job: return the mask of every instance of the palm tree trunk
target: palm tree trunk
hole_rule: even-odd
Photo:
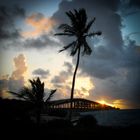
[[[39,115],[41,115],[41,111],[39,109],[37,112],[37,126],[40,126],[40,120],[41,116]]]
[[[37,113],[36,111],[37,115],[36,113],[37,117],[37,126],[40,126],[41,116],[42,107],[42,103],[39,103],[37,106]]]
[[[75,82],[77,70],[79,65],[80,55],[80,47],[78,48],[77,61],[74,73],[73,78],[71,92],[71,96],[70,101],[71,99],[70,106],[70,111],[69,118],[71,121],[72,117],[72,111],[73,107],[72,104],[74,93]]]

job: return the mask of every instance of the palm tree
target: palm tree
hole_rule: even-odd
[[[71,104],[70,106],[71,110],[72,110],[72,102],[74,94],[75,80],[77,71],[79,64],[81,50],[83,55],[90,55],[92,52],[92,50],[88,44],[86,40],[87,37],[91,37],[97,35],[101,35],[101,33],[100,31],[96,32],[89,32],[90,29],[95,20],[95,18],[94,18],[90,21],[87,24],[87,15],[85,9],[80,9],[78,10],[74,9],[74,12],[70,11],[66,12],[66,14],[70,20],[70,25],[68,24],[62,24],[57,28],[60,29],[64,32],[60,33],[56,33],[55,35],[64,35],[69,37],[74,36],[76,39],[71,43],[66,46],[62,47],[64,48],[59,51],[60,52],[64,51],[66,50],[70,48],[71,48],[71,52],[70,55],[73,56],[77,54],[77,60],[75,70],[73,76],[71,92]],[[71,118],[72,111],[71,111],[70,115],[70,120]]]
[[[23,89],[21,89],[19,93],[17,93],[10,91],[9,92],[19,98],[30,102],[34,104],[36,109],[36,112],[37,124],[40,124],[40,118],[41,112],[43,108],[44,102],[46,102],[47,103],[53,96],[56,91],[56,88],[55,90],[51,90],[48,97],[47,98],[45,97],[44,88],[44,82],[42,83],[38,77],[35,81],[35,79],[31,80],[29,80],[30,84],[31,84],[31,88],[27,87],[23,87]]]

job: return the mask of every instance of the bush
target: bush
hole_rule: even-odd
[[[80,127],[88,128],[92,128],[97,126],[97,120],[95,119],[96,118],[91,115],[87,115],[82,117],[78,120],[77,126]]]
[[[69,120],[59,119],[55,119],[53,120],[48,122],[47,125],[48,127],[59,128],[65,128],[73,126],[72,125],[70,121]]]
[[[56,110],[58,109],[54,110],[56,109],[52,110],[54,109],[50,110],[46,113],[50,116],[54,116],[61,117],[65,117],[67,115],[67,111],[63,110]]]

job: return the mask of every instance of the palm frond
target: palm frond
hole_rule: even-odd
[[[100,31],[96,32],[96,35],[100,35],[99,36],[103,34],[101,33],[103,32]]]
[[[35,95],[33,94],[31,89],[27,87],[23,87],[20,91],[19,93],[19,97],[22,98],[23,98],[29,101],[34,102],[35,102],[36,98],[35,100]]]
[[[92,50],[88,44],[86,40],[83,42],[84,48],[82,54],[83,56],[85,54],[90,55],[92,52]]]
[[[68,11],[67,13],[66,11],[66,15],[73,21],[75,20],[75,16],[72,11]]]
[[[8,92],[17,97],[21,99],[27,100],[27,98],[23,96],[19,93],[17,93],[12,91],[8,91]]]
[[[97,35],[101,35],[103,33],[100,31],[96,32],[93,32],[86,35],[84,36],[88,37],[91,37]]]
[[[36,90],[35,84],[35,80],[34,79],[32,80],[29,79],[30,85],[31,83],[32,90],[34,93],[35,95],[35,88]]]
[[[74,9],[75,10],[71,11],[66,12],[66,14],[70,20],[71,25],[67,24],[61,24],[58,28],[63,30],[63,33],[58,33],[54,35],[60,35],[75,36],[77,40],[76,42],[73,42],[69,44],[68,45],[63,47],[59,52],[61,52],[71,47],[72,48],[71,51],[70,55],[73,56],[76,54],[79,47],[83,46],[83,55],[85,54],[90,55],[92,51],[92,50],[88,44],[86,40],[86,37],[90,37],[96,35],[101,35],[101,32],[97,32],[89,33],[89,31],[92,25],[95,21],[96,18],[94,18],[87,23],[87,14],[85,9],[83,8],[78,10]]]
[[[82,8],[81,11],[81,16],[82,20],[86,25],[87,19],[87,15],[85,9]]]
[[[73,56],[77,53],[78,48],[80,47],[79,44],[76,43],[73,47],[71,51],[70,55]]]
[[[74,10],[75,14],[75,18],[78,19],[80,18],[80,9],[78,12],[75,8]]]
[[[72,56],[73,56],[77,53],[78,47],[74,47],[76,48],[73,48],[70,54]]]
[[[74,28],[67,24],[62,24],[57,28],[60,29],[64,30],[64,32],[68,32],[75,33]]]
[[[83,8],[79,10],[80,16],[81,25],[84,30],[86,25],[87,19],[87,15],[85,9],[83,9]]]
[[[51,90],[51,91],[48,97],[45,102],[48,102],[53,96],[56,91],[56,88],[55,90]]]
[[[76,41],[71,42],[73,43],[67,44],[69,45],[62,47],[64,48],[58,51],[61,52],[71,47],[71,46],[76,44]]]
[[[76,19],[75,15],[70,11],[68,12],[66,12],[66,14],[69,18],[71,21],[71,23],[73,26],[74,27]]]
[[[66,12],[66,13],[69,18],[71,22],[71,24],[75,32],[77,32],[79,30],[80,24],[79,19],[79,15],[78,17],[75,15],[76,14],[71,11],[68,12]]]
[[[8,92],[12,94],[12,95],[19,96],[19,93],[14,92],[10,91],[6,91]]]
[[[29,80],[29,81],[31,84],[32,89],[32,93],[34,96],[36,100],[37,101],[41,101],[43,99],[44,93],[44,83],[41,83],[40,78],[39,80],[39,76],[36,80],[32,79],[34,80]]]
[[[86,34],[88,32],[94,22],[96,18],[94,18],[90,21],[89,22],[86,27],[84,31]]]
[[[76,13],[74,13],[76,20],[75,19],[73,26],[74,24],[74,27],[75,31],[80,32],[81,32],[84,27],[85,29],[85,24],[82,18],[83,14],[82,16],[83,12],[82,13],[83,9],[80,9],[78,12],[75,8],[74,11]]]
[[[72,33],[57,33],[53,35],[57,36],[55,35],[61,35],[59,36],[63,35],[66,36],[64,35],[70,36],[74,36],[74,34]]]

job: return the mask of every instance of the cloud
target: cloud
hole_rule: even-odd
[[[72,74],[73,67],[72,64],[71,64],[68,62],[64,62],[64,65],[66,68],[67,69],[62,71],[58,74],[60,75],[55,76],[51,81],[53,83],[58,86],[64,85],[69,78]]]
[[[24,86],[24,74],[26,73],[27,69],[27,67],[25,57],[23,54],[19,54],[18,56],[14,58],[13,62],[14,62],[15,69],[12,73],[8,80],[8,89],[13,91],[17,91],[18,90]]]
[[[42,35],[36,38],[34,38],[26,39],[24,42],[23,48],[30,49],[41,49],[50,48],[58,46],[60,46],[60,44],[61,44],[58,40],[54,39],[55,38],[51,35],[42,34]]]
[[[11,78],[17,80],[15,79],[19,79],[22,78],[24,74],[27,70],[27,68],[25,60],[25,56],[22,54],[18,55],[18,56],[14,58],[15,70],[16,71],[13,71]]]
[[[73,66],[72,64],[68,62],[64,62],[64,66],[66,69],[61,71],[61,72],[52,79],[51,82],[55,88],[56,86],[58,90],[58,92],[57,90],[58,94],[57,99],[58,97],[61,98],[69,98],[70,96],[72,83],[73,75]],[[89,91],[92,89],[94,89],[94,86],[92,82],[91,81],[90,77],[86,75],[87,76],[80,75],[79,72],[78,72],[75,84],[75,89],[74,93],[75,91],[74,97],[79,98],[84,98],[88,96],[89,96]]]
[[[13,47],[11,48],[16,48],[17,44],[20,44],[21,35],[20,34],[20,30],[16,25],[16,21],[18,21],[24,19],[26,17],[26,13],[24,9],[17,5],[15,5],[11,7],[0,5],[0,22],[1,20],[0,25],[0,39],[1,43],[0,45],[0,49],[10,49],[12,45]]]
[[[89,20],[94,17],[98,17],[97,18],[93,27],[91,30],[101,30],[103,33],[104,42],[106,43],[108,47],[112,46],[115,49],[121,49],[122,42],[121,31],[120,32],[121,24],[121,18],[117,13],[117,12],[120,2],[115,0],[112,1],[110,0],[105,1],[101,0],[89,0],[82,2],[79,0],[74,0],[70,2],[64,1],[61,2],[59,7],[60,7],[58,11],[53,15],[53,17],[59,24],[62,23],[69,23],[69,21],[65,13],[66,11],[71,10],[75,8],[77,9],[81,8],[85,8],[87,12],[89,19]],[[67,39],[63,37],[62,36],[62,41],[66,42]]]
[[[73,65],[72,64],[68,62],[64,62],[64,65],[67,69],[67,71],[69,74],[73,74]]]
[[[19,31],[15,26],[14,22],[18,17],[21,18],[25,17],[25,13],[24,9],[23,9],[16,5],[12,8],[10,8],[3,6],[0,5],[0,22],[1,20],[0,25],[0,40],[2,41],[3,39],[7,39],[7,40],[11,39],[15,39],[19,37],[20,35]]]
[[[139,82],[140,78],[139,73],[140,69],[140,65],[139,61],[140,59],[140,55],[137,49],[139,46],[135,44],[135,42],[131,40],[129,40],[129,43],[126,47],[122,54],[118,56],[115,60],[111,61],[113,62],[108,64],[112,66],[111,70],[115,72],[114,75],[108,76],[107,77],[100,80],[101,79],[100,77],[102,73],[98,76],[95,78],[94,71],[93,73],[89,73],[89,72],[85,70],[85,72],[88,72],[93,78],[94,79],[92,79],[95,84],[95,88],[93,92],[92,90],[90,94],[91,95],[93,96],[90,98],[96,99],[102,97],[111,97],[111,101],[112,100],[118,99],[117,100],[121,99],[127,102],[122,103],[121,107],[122,106],[126,108],[139,108],[140,106],[139,102],[140,98]],[[91,70],[96,71],[96,67]],[[98,70],[100,71],[99,67]],[[104,69],[103,70],[105,73]]]
[[[71,82],[69,80],[72,76],[73,72],[72,74],[73,68],[72,64],[68,62],[64,62],[64,67],[67,69],[60,71],[60,73],[58,75],[54,76],[51,80],[51,82],[56,89],[57,87],[57,94],[55,98],[56,99],[69,98],[70,96],[71,86]]]
[[[130,16],[131,16],[140,12],[140,4],[139,0],[131,0],[127,1],[121,1],[121,5],[119,11],[121,14],[121,16],[125,17]]]
[[[16,69],[12,72],[11,76],[9,75],[5,75],[1,77],[0,78],[0,93],[3,95],[1,95],[2,97],[9,96],[6,92],[6,91],[10,90],[16,92],[21,88],[23,87],[25,82],[24,79],[24,74],[26,73],[27,69],[25,58],[26,57],[22,54],[19,54],[18,56],[13,59],[14,64],[15,68]]]
[[[61,43],[55,38],[54,37],[53,30],[54,26],[56,23],[53,19],[49,18],[47,18],[41,13],[35,13],[25,19],[27,25],[30,25],[32,27],[31,30],[28,31],[24,31],[21,33],[24,39],[23,46],[24,48],[28,48],[29,50],[29,48],[42,49],[48,47],[48,48],[54,46],[59,46]]]
[[[74,0],[70,2],[64,1],[61,2],[59,10],[53,15],[53,19],[54,18],[60,23],[69,23],[68,18],[66,18],[65,12],[72,9],[81,7],[86,9],[89,19],[94,18],[92,17],[97,17],[92,29],[96,30],[100,30],[103,32],[102,39],[102,44],[97,46],[97,45],[92,38],[89,42],[90,45],[93,50],[93,54],[89,57],[83,58],[82,60],[83,64],[81,64],[81,68],[86,71],[88,71],[87,70],[93,74],[94,72],[94,76],[104,78],[106,78],[115,74],[115,71],[113,67],[115,65],[113,61],[114,60],[115,62],[116,56],[117,58],[119,54],[121,50],[122,52],[123,41],[121,33],[121,19],[120,15],[116,13],[118,9],[120,2],[115,0],[111,1],[110,0],[106,1],[100,0],[92,0],[94,1],[89,0],[85,2],[80,3],[82,2],[79,0]],[[59,38],[65,43],[66,43],[70,42],[64,37]],[[75,65],[76,60],[75,59],[77,58],[74,58],[73,62]],[[93,71],[93,68],[97,70]],[[96,47],[92,46],[95,45]]]
[[[58,24],[64,23],[69,23],[69,21],[65,14],[66,11],[71,10],[75,8],[86,8],[89,20],[96,16],[96,20],[91,31],[94,30],[94,31],[101,30],[103,33],[101,37],[92,39],[88,41],[93,51],[92,56],[87,56],[81,57],[80,65],[79,68],[81,72],[80,76],[85,75],[91,77],[92,81],[95,85],[95,89],[91,89],[89,97],[92,97],[93,100],[104,96],[113,99],[124,101],[129,100],[130,105],[130,101],[133,107],[140,106],[139,101],[139,86],[140,56],[139,46],[135,40],[127,39],[127,43],[122,37],[122,17],[125,18],[124,14],[125,15],[133,13],[139,11],[139,1],[135,0],[124,1],[110,0],[88,0],[84,1],[76,0],[70,1],[63,1],[60,3],[59,8],[56,12],[51,18],[47,18],[41,13],[35,13],[30,16],[25,15],[25,10],[19,7],[15,8],[10,8],[3,6],[0,7],[0,42],[1,40],[0,48],[10,48],[29,49],[34,48],[39,50],[45,48],[55,46],[61,46],[69,43],[74,38],[59,37],[60,41],[56,40],[53,36],[53,30],[59,31],[55,29]],[[67,69],[61,72],[52,79],[52,83],[58,87],[63,87],[66,93],[61,94],[69,95],[70,87],[68,81],[67,81],[72,74],[72,66],[68,63],[64,63]],[[32,38],[25,38],[21,36],[21,30],[14,25],[16,21],[19,17],[23,19],[26,18],[26,24],[32,29],[24,33],[29,33]],[[24,82],[24,80],[16,83],[17,79],[14,77],[22,78],[25,72],[22,73],[17,66],[12,75],[7,78],[3,79],[0,83],[4,85],[8,84],[11,79],[11,86],[13,80],[16,86],[18,84],[22,85]],[[76,57],[73,58],[73,64],[77,63],[76,62]],[[52,21],[57,24],[51,24]],[[63,90],[60,88],[60,92]],[[30,0],[30,5],[32,3]]]
[[[134,40],[127,39],[127,43],[123,40],[121,28],[122,28],[122,17],[118,12],[120,9],[121,1],[117,1],[115,0],[111,1],[109,0],[105,1],[101,0],[88,0],[86,1],[75,0],[71,1],[62,1],[59,6],[59,10],[52,16],[59,24],[64,23],[69,23],[69,21],[65,14],[66,11],[71,10],[75,8],[85,8],[87,12],[89,19],[96,17],[96,21],[91,30],[101,30],[103,34],[99,39],[95,38],[88,41],[93,51],[92,56],[87,56],[81,57],[80,65],[79,68],[81,71],[80,75],[86,75],[90,77],[96,88],[91,89],[90,92],[89,98],[95,100],[99,99],[100,97],[104,97],[108,98],[109,97],[113,100],[117,99],[118,100],[120,99],[126,101],[126,100],[132,105],[131,108],[140,106],[138,101],[140,96],[139,87],[139,81],[140,79],[138,71],[140,71],[140,61],[139,63],[140,58],[139,47]],[[68,39],[65,37],[60,37],[60,39],[64,44],[68,44],[72,39]],[[73,58],[73,64],[77,63],[76,62],[76,57]],[[61,31],[56,30],[57,33]]]
[[[16,50],[33,49],[43,49],[48,48],[54,46],[58,46],[61,44],[54,36],[52,32],[53,32],[53,28],[55,24],[55,22],[54,20],[50,18],[46,18],[42,13],[35,13],[30,16],[27,16],[26,10],[16,5],[10,7],[6,6],[1,6],[0,4],[0,21],[1,19],[0,26],[0,39],[1,43],[0,45],[0,49],[12,49]],[[26,23],[26,25],[30,27],[28,31],[27,31],[25,27],[25,23]],[[19,26],[19,20],[21,25],[22,23],[24,26]],[[23,21],[27,21],[24,23]]]
[[[30,31],[25,31],[21,34],[25,37],[28,38],[37,37],[43,34],[50,32],[53,28],[54,24],[55,26],[55,22],[54,20],[50,18],[46,18],[42,13],[33,13],[32,15],[26,18],[26,24],[30,25],[33,29]]]
[[[67,98],[65,99],[70,98],[70,95],[71,87],[67,85],[62,86],[64,87],[55,86],[56,89],[57,87],[57,94],[55,94],[54,99],[56,100],[60,99],[64,99]]]
[[[129,6],[132,7],[136,7],[140,8],[140,1],[138,0],[130,0],[129,2]]]
[[[40,68],[37,69],[32,72],[33,75],[40,76],[42,78],[47,78],[50,74],[49,70],[44,70]]]

